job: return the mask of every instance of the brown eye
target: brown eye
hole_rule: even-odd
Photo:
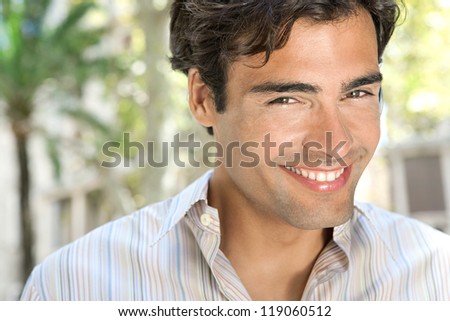
[[[270,105],[287,105],[291,104],[298,103],[298,100],[295,99],[290,97],[282,97],[278,98],[269,102]]]
[[[372,96],[374,96],[369,92],[361,90],[356,90],[349,93],[345,96],[345,98],[356,99],[361,98],[367,95]]]

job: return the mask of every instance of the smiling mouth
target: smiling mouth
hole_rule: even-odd
[[[337,180],[344,172],[345,168],[338,169],[333,171],[317,171],[295,168],[286,166],[285,168],[290,171],[298,175],[313,181],[322,182],[333,182]]]

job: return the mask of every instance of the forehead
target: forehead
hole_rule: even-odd
[[[229,81],[244,79],[249,84],[255,81],[275,79],[286,80],[300,77],[312,80],[322,77],[326,74],[345,74],[351,77],[373,71],[378,68],[378,56],[376,31],[370,14],[364,10],[359,10],[354,14],[338,21],[328,22],[318,22],[302,18],[297,20],[293,27],[287,43],[284,47],[272,53],[267,63],[264,64],[265,54],[241,57],[235,62],[231,64],[229,71]]]

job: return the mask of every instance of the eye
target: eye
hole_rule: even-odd
[[[276,99],[275,99],[269,102],[268,104],[271,105],[289,105],[297,103],[299,103],[300,102],[296,99],[289,97],[281,97]]]
[[[344,98],[356,99],[365,97],[366,96],[372,96],[374,95],[370,92],[362,90],[355,90],[346,94]]]

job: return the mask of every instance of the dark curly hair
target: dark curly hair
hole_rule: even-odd
[[[378,54],[380,62],[385,48],[392,35],[401,10],[395,0],[243,0],[221,0],[217,1],[201,0],[175,0],[171,8],[170,38],[171,60],[172,68],[187,74],[189,69],[193,67],[198,68],[201,78],[212,91],[217,112],[224,112],[226,104],[226,88],[228,66],[240,56],[265,53],[265,62],[267,62],[272,52],[283,47],[288,40],[292,27],[298,18],[307,18],[320,22],[326,22],[345,18],[355,13],[357,9],[362,8],[368,11],[371,15],[376,29],[378,46]],[[208,128],[208,132],[212,133],[212,128]]]

